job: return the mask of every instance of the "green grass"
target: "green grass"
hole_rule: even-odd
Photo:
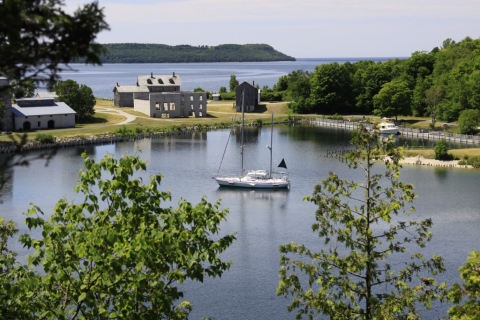
[[[126,117],[123,116],[118,114],[102,113],[96,113],[95,115],[89,118],[85,119],[77,119],[76,122],[76,127],[79,128],[102,125],[107,125],[119,123],[126,120]]]

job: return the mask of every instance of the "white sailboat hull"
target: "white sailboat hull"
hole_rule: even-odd
[[[281,178],[283,179],[274,178],[270,179],[248,180],[244,178],[240,178],[236,177],[235,178],[221,177],[212,177],[220,186],[224,186],[246,188],[269,189],[275,189],[288,188],[290,183],[287,179]]]

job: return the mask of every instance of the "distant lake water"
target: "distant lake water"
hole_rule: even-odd
[[[48,216],[58,200],[65,197],[78,203],[82,198],[73,192],[79,169],[84,166],[80,153],[85,150],[94,160],[99,160],[108,152],[120,158],[127,150],[131,154],[140,148],[142,160],[149,161],[146,172],[139,175],[147,182],[149,175],[158,172],[164,175],[160,189],[165,190],[171,189],[173,200],[162,205],[176,207],[180,197],[197,204],[204,195],[211,202],[222,199],[221,208],[229,208],[230,212],[221,226],[221,234],[237,234],[237,241],[221,255],[223,259],[233,260],[232,268],[219,279],[206,278],[204,283],[186,283],[181,287],[186,291],[185,299],[194,304],[191,320],[209,316],[213,319],[294,319],[294,315],[285,310],[291,299],[276,296],[280,257],[279,246],[293,241],[320,250],[323,242],[311,230],[317,207],[309,202],[302,201],[303,197],[312,194],[314,186],[327,177],[330,171],[336,172],[342,179],[362,181],[360,171],[351,169],[339,160],[324,156],[327,151],[347,145],[351,134],[343,129],[314,127],[306,125],[275,125],[274,130],[274,165],[284,157],[290,173],[291,189],[276,191],[220,188],[211,178],[211,173],[217,173],[230,130],[220,130],[181,136],[105,145],[60,149],[46,168],[43,161],[35,161],[28,167],[17,167],[9,171],[11,179],[1,192],[0,216],[16,221],[21,234],[27,232],[21,212],[26,212],[31,202],[39,206]],[[478,208],[478,194],[480,170],[455,169],[415,166],[405,166],[401,171],[401,180],[415,185],[418,199],[413,202],[417,210],[409,217],[401,216],[400,220],[433,218],[433,239],[421,252],[427,257],[437,254],[445,258],[446,273],[439,275],[438,279],[450,283],[460,280],[457,269],[466,262],[469,251],[480,250],[480,212]],[[249,127],[246,133],[245,153],[247,169],[267,169],[269,164],[268,150],[265,146],[270,144],[270,127]],[[231,136],[221,170],[224,173],[238,172],[240,167],[239,147],[240,143],[239,134]],[[425,313],[425,319],[444,317],[449,306],[436,304],[431,311]],[[8,245],[19,253],[20,261],[28,252],[12,239]],[[392,265],[401,264],[407,256],[395,254],[390,261]],[[39,237],[38,231],[32,237]]]
[[[181,90],[190,91],[199,87],[211,92],[218,92],[220,87],[225,86],[228,90],[230,75],[235,75],[239,82],[247,81],[259,84],[261,88],[265,85],[271,87],[276,84],[280,76],[288,74],[295,70],[301,69],[311,72],[319,65],[333,62],[344,63],[348,61],[352,63],[362,60],[385,61],[395,58],[381,57],[374,57],[370,58],[334,58],[322,59],[318,58],[300,59],[296,61],[279,62],[205,63],[175,63],[153,64],[105,64],[101,66],[95,66],[80,64],[71,64],[74,70],[61,72],[62,80],[71,79],[91,87],[95,96],[103,98],[113,98],[113,89],[117,82],[121,85],[136,85],[137,75],[148,75],[152,73],[159,75],[168,75],[174,72],[182,78]]]

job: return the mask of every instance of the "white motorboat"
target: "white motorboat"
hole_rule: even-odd
[[[211,177],[221,186],[267,189],[275,189],[288,188],[290,184],[287,173],[285,172],[273,172],[272,167],[273,131],[273,111],[272,114],[271,141],[270,146],[267,146],[270,151],[270,170],[244,170],[244,157],[243,159],[244,152],[244,92],[242,95],[242,116],[241,139],[241,175],[226,177],[218,175]],[[278,167],[287,169],[284,159],[283,159]],[[276,177],[272,174],[281,175]]]
[[[377,126],[378,129],[381,134],[398,134],[399,130],[399,127],[395,125],[395,124],[392,119],[383,118],[381,124],[380,122]]]

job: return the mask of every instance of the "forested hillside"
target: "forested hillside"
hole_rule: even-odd
[[[294,58],[277,51],[271,46],[264,44],[249,44],[243,45],[231,44],[227,44],[216,46],[196,46],[184,45],[172,46],[160,44],[148,44],[124,43],[122,44],[104,44],[108,51],[108,54],[102,57],[102,63],[181,63],[204,62],[244,62],[267,61],[294,61]]]
[[[262,88],[262,100],[276,100],[280,99],[294,101],[290,106],[297,113],[342,114],[374,114],[393,117],[398,115],[429,116],[434,120],[452,121],[457,120],[462,111],[471,109],[480,110],[480,39],[474,40],[468,37],[457,43],[448,38],[440,48],[436,47],[429,51],[419,51],[412,54],[410,58],[403,60],[397,59],[384,62],[366,61],[340,64],[334,63],[317,66],[314,72],[309,73],[299,70],[280,78],[274,88]]]

